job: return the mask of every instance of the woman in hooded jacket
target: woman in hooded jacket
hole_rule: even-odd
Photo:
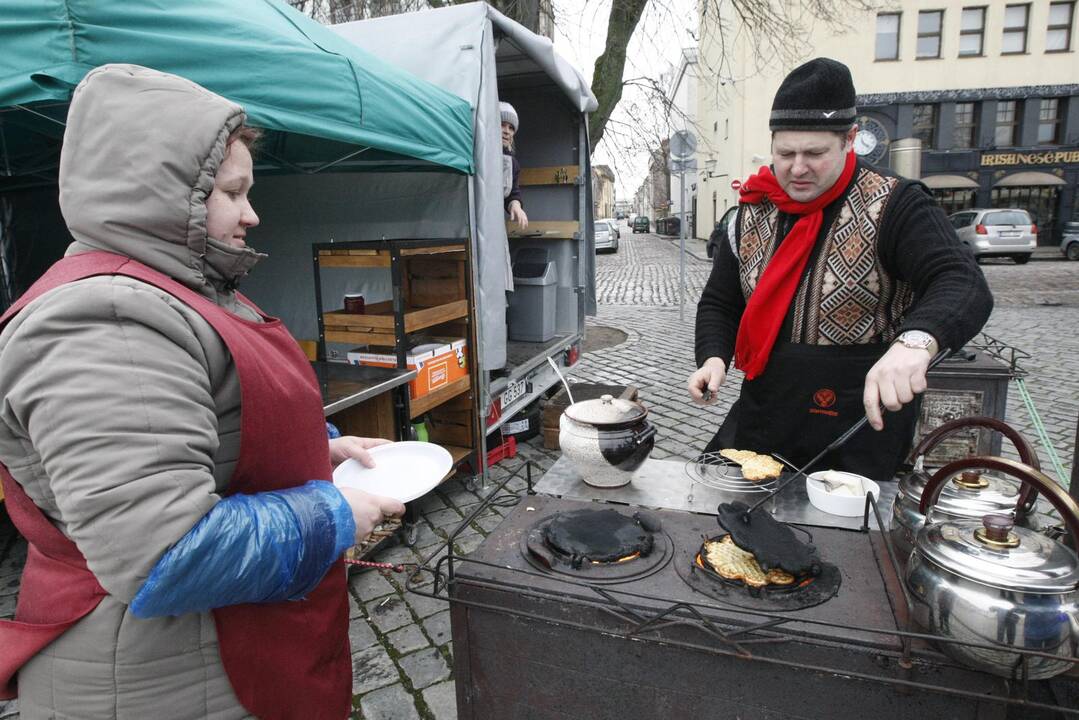
[[[345,718],[351,711],[352,669],[348,644],[348,599],[342,553],[386,517],[404,512],[400,502],[334,486],[329,480],[334,465],[351,456],[371,464],[365,450],[378,442],[355,437],[328,440],[317,384],[305,357],[279,320],[266,316],[235,290],[262,256],[246,244],[247,231],[259,222],[247,198],[253,182],[249,129],[242,108],[185,79],[136,66],[111,64],[89,72],[72,95],[59,170],[60,206],[74,241],[65,254],[0,320],[0,472],[10,515],[29,545],[15,620],[0,623],[0,698],[17,694],[22,718]]]

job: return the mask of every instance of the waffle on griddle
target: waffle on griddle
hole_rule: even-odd
[[[789,586],[795,582],[795,577],[777,568],[767,572],[763,571],[752,554],[745,551],[735,545],[729,534],[718,540],[709,540],[704,543],[705,559],[716,572],[726,579],[744,582],[751,587],[760,588],[769,585]]]
[[[741,466],[743,478],[752,482],[757,483],[767,480],[779,478],[783,465],[770,456],[756,453],[748,450],[722,449],[720,455],[733,461]]]

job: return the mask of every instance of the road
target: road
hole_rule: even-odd
[[[627,335],[624,342],[586,354],[572,372],[575,381],[636,384],[658,430],[654,458],[689,461],[703,447],[737,394],[740,373],[734,372],[715,406],[701,407],[689,403],[683,384],[693,369],[693,323],[695,304],[711,267],[709,261],[688,255],[685,318],[679,319],[679,254],[672,241],[650,234],[634,235],[623,226],[619,252],[597,257],[597,294],[601,308],[589,324],[619,329]],[[371,571],[352,574],[350,634],[353,652],[355,717],[367,720],[451,720],[456,717],[449,616],[445,603],[404,591],[403,575]],[[1021,267],[1002,261],[983,266],[997,302],[985,332],[1030,354],[1023,362],[1027,383],[1050,438],[1070,469],[1079,400],[1079,262],[1033,262]],[[393,563],[424,562],[480,503],[480,494],[454,479],[416,503],[421,517],[415,548],[399,545],[382,550],[375,559]],[[0,517],[0,618],[12,615],[25,548],[5,517]],[[510,509],[498,506],[485,511],[458,536],[456,547],[462,554],[476,548]],[[1033,425],[1013,385],[1008,397],[1008,420],[1034,441]],[[558,453],[544,449],[540,437],[522,445],[520,457],[531,459],[542,472],[558,458]],[[492,480],[501,481],[521,463],[509,460],[492,469]],[[0,718],[18,717],[17,702],[0,703]],[[525,484],[514,478],[508,488],[521,492]],[[703,258],[703,245],[689,244]],[[1040,447],[1043,464],[1048,467],[1048,454]]]

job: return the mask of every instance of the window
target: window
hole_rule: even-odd
[[[875,60],[897,60],[899,56],[899,45],[900,13],[878,13],[877,18],[875,53]]]
[[[1002,50],[1002,54],[1018,54],[1025,53],[1027,48],[1027,31],[1030,5],[1025,3],[1020,5],[1007,5],[1005,11]]]
[[[913,136],[920,139],[924,148],[933,148],[937,121],[937,106],[930,104],[923,104],[913,106]]]
[[[969,7],[962,10],[960,25],[959,52],[959,57],[979,56],[983,54],[986,7]]]
[[[1048,98],[1040,100],[1039,119],[1037,138],[1037,144],[1042,145],[1058,144],[1059,140],[1061,120],[1059,98]]]
[[[1071,28],[1075,2],[1050,2],[1046,44],[1046,52],[1065,52],[1070,50]]]
[[[1016,142],[1018,126],[1017,101],[1011,100],[1007,101],[999,101],[997,105],[994,144],[999,147],[1010,146],[1016,146]]]
[[[918,32],[916,54],[917,58],[939,58],[941,54],[941,35],[943,10],[931,10],[929,11],[920,11],[918,15]]]
[[[952,146],[956,148],[970,148],[975,147],[976,131],[976,103],[969,102],[967,103],[956,103],[955,110]]]

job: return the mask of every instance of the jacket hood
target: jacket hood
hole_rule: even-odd
[[[90,71],[76,88],[70,104],[59,169],[59,200],[62,213],[75,242],[67,254],[94,249],[129,256],[220,302],[262,256],[249,247],[235,248],[207,237],[205,200],[213,189],[215,174],[224,157],[228,137],[245,119],[243,108],[186,79],[139,66],[111,64]]]

